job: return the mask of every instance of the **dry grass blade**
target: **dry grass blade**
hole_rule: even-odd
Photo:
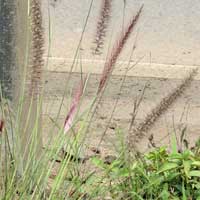
[[[130,23],[125,30],[121,35],[119,40],[116,43],[116,45],[114,45],[113,49],[109,58],[106,62],[101,76],[99,85],[98,90],[98,94],[101,92],[104,87],[106,83],[106,82],[111,74],[113,70],[115,64],[127,41],[134,28],[138,21],[142,11],[143,7],[142,5],[141,7],[137,13],[137,15],[133,17]]]
[[[94,49],[93,55],[94,54],[100,54],[103,52],[99,51],[103,48],[104,42],[104,40],[106,36],[106,33],[110,19],[110,15],[111,11],[112,0],[103,0],[101,9],[99,19],[97,23],[97,27],[95,39],[94,44],[97,46]]]
[[[71,127],[77,110],[82,96],[83,94],[85,84],[86,80],[86,79],[82,80],[81,80],[78,87],[75,92],[70,109],[65,120],[64,127],[64,132],[67,133]]]

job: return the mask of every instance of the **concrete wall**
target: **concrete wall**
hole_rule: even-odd
[[[139,7],[144,4],[143,14],[135,32],[129,40],[120,59],[121,60],[128,60],[130,55],[130,51],[135,40],[136,36],[136,32],[138,32],[137,43],[137,48],[133,57],[133,61],[142,58],[141,63],[153,63],[179,65],[200,65],[200,50],[198,50],[200,46],[200,0],[166,0],[126,0],[125,13],[125,25],[129,22],[130,17],[135,14]],[[50,29],[51,35],[51,50],[50,52],[51,60],[49,68],[55,70],[64,70],[67,62],[73,58],[79,41],[88,12],[91,0],[44,0],[43,6],[44,12],[47,44]],[[84,60],[104,60],[106,56],[110,42],[113,43],[121,31],[123,23],[123,16],[124,0],[113,0],[112,20],[108,31],[108,35],[103,55],[99,56],[93,56],[91,53],[96,27],[101,1],[99,0],[94,0],[91,12],[81,46],[81,58]],[[49,19],[48,12],[51,14]]]
[[[6,97],[11,99],[12,98],[13,80],[13,76],[12,78],[13,71],[15,68],[15,61],[14,63],[15,55],[15,36],[14,32],[15,28],[14,27],[15,7],[15,2],[11,0],[1,0],[0,3],[0,86],[2,90],[3,96],[7,96]]]

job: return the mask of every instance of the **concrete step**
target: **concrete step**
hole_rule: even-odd
[[[117,138],[116,131],[121,128],[125,138],[127,136],[128,128],[130,124],[132,116],[134,101],[140,97],[145,84],[147,85],[135,122],[136,124],[142,121],[149,112],[168,94],[181,83],[182,79],[190,72],[193,67],[185,68],[178,66],[172,68],[176,74],[171,73],[171,71],[165,67],[157,68],[151,73],[152,77],[128,76],[125,81],[120,93],[120,87],[123,75],[114,73],[109,82],[104,94],[98,110],[91,125],[88,140],[91,145],[97,145],[105,130],[107,130],[102,145],[103,152],[113,152],[115,147],[119,142]],[[192,145],[197,138],[200,127],[199,123],[200,113],[200,100],[199,96],[200,92],[199,80],[197,75],[191,86],[185,92],[160,118],[145,136],[139,141],[137,145],[141,151],[145,151],[148,147],[148,136],[153,135],[157,145],[162,144],[169,144],[169,135],[173,133],[175,128],[179,134],[182,128],[187,125],[187,132]],[[60,125],[62,125],[69,109],[73,89],[78,85],[80,78],[80,73],[76,72],[72,73],[70,80],[67,86],[64,86],[69,73],[60,71],[54,71],[52,70],[45,73],[45,80],[44,111],[44,115],[47,120],[50,117],[55,118],[57,114],[62,98],[65,87],[67,87],[64,101],[59,118]],[[95,73],[90,76],[83,100],[80,107],[80,114],[91,105],[91,101],[95,96],[100,77],[100,73]],[[111,123],[108,126],[109,119],[116,103],[116,109],[112,117]],[[168,75],[167,75],[163,72],[168,72]],[[163,74],[159,73],[159,69]]]
[[[161,64],[157,63],[149,63],[139,62],[139,60],[124,61],[122,60],[117,62],[114,68],[112,75],[114,75],[123,76],[128,68],[127,76],[140,77],[164,78],[171,79],[181,79],[186,76],[188,72],[189,72],[193,69],[198,68],[198,66],[180,65]],[[73,59],[61,58],[55,57],[52,57],[48,58],[48,64],[46,64],[45,70],[49,71],[58,72],[71,72],[81,73],[79,72],[94,74],[100,74],[102,73],[105,62],[105,60],[90,58],[92,59],[77,59],[77,57],[75,63]],[[195,80],[200,80],[200,74],[199,72],[195,78]],[[47,59],[46,57],[46,61],[47,63]]]

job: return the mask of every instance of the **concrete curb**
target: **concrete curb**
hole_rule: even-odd
[[[123,76],[124,75],[127,68],[129,68],[129,70],[126,76],[145,77],[161,78],[172,79],[182,79],[192,70],[198,67],[199,69],[199,66],[195,66],[173,65],[162,64],[152,63],[137,63],[132,61],[129,63],[124,61],[120,61],[116,63],[115,68],[112,74],[115,75]],[[46,65],[45,70],[57,72],[70,72],[70,71],[78,73],[82,72],[85,73],[101,74],[104,66],[105,60],[76,59],[76,60],[72,69],[73,59],[57,58],[48,58],[50,59],[45,58],[46,62]],[[199,73],[195,76],[195,80],[200,80],[200,72],[197,72]]]

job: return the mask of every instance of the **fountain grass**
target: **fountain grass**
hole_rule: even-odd
[[[92,122],[92,118],[98,104],[98,100],[102,95],[111,75],[117,60],[127,42],[139,19],[142,13],[143,5],[139,10],[132,18],[130,22],[122,32],[117,40],[111,53],[105,63],[96,94],[88,107],[83,113],[79,114],[79,107],[83,98],[88,79],[81,76],[81,80],[73,96],[70,108],[62,125],[58,125],[57,117],[50,132],[57,130],[52,137],[47,138],[44,146],[39,145],[41,136],[41,118],[43,98],[42,95],[38,95],[41,78],[41,66],[43,63],[41,55],[43,42],[40,9],[40,5],[38,0],[33,0],[36,4],[32,7],[33,14],[38,15],[32,21],[32,27],[39,23],[40,29],[34,29],[33,34],[32,64],[30,66],[32,69],[32,77],[30,80],[29,96],[27,110],[23,110],[23,106],[26,101],[26,89],[20,97],[19,104],[13,109],[9,101],[1,95],[1,99],[0,106],[1,110],[0,127],[0,199],[4,200],[17,199],[39,200],[88,199],[164,199],[200,199],[200,176],[199,172],[200,168],[200,147],[199,142],[191,149],[186,146],[179,151],[175,137],[172,138],[172,143],[171,152],[164,147],[157,148],[151,152],[145,155],[135,152],[130,152],[129,146],[125,141],[124,135],[122,131],[118,130],[116,134],[119,136],[118,154],[109,162],[99,158],[97,151],[91,157],[86,157],[82,152],[88,130]],[[102,47],[102,43],[104,38],[100,35],[101,29],[105,32],[111,10],[111,4],[104,0],[100,19],[104,22],[97,26],[97,32],[98,38],[97,43],[97,51]],[[188,86],[184,81],[184,85],[179,90],[172,93],[174,98],[178,96],[182,88]],[[25,144],[22,132],[28,133],[29,136]],[[171,97],[167,97],[167,108],[172,101]],[[57,116],[59,116],[64,99],[64,94],[63,99]],[[74,60],[76,60],[77,53],[81,45],[78,45]],[[85,29],[84,27],[80,42],[81,43]],[[34,38],[38,39],[39,44],[34,42]],[[23,115],[26,119],[21,121]],[[68,84],[68,80],[66,80],[66,88]],[[164,109],[159,107],[159,111]],[[31,128],[28,124],[32,124]],[[71,69],[73,69],[73,63]]]

